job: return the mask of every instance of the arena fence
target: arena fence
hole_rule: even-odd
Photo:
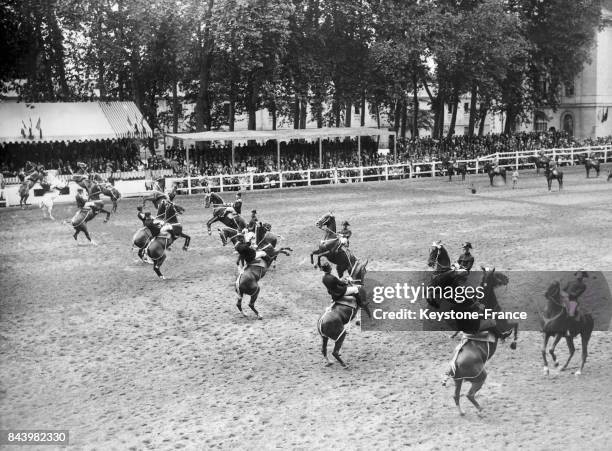
[[[214,191],[228,191],[287,188],[329,184],[349,183],[446,176],[446,169],[441,161],[382,165],[352,168],[312,169],[296,171],[279,171],[259,173],[234,174],[198,177],[166,177],[166,189],[169,190],[176,186],[178,192],[186,194],[202,193],[207,185]],[[579,156],[592,154],[603,163],[612,162],[612,145],[574,148],[549,149],[509,152],[500,152],[469,160],[457,160],[457,163],[466,163],[468,174],[483,173],[485,163],[497,161],[500,167],[522,169],[535,168],[535,163],[528,161],[529,157],[538,156],[540,152],[554,159],[562,166],[579,164]]]
[[[440,161],[381,165],[352,168],[312,169],[297,171],[282,171],[259,173],[248,173],[199,177],[173,177],[173,170],[165,170],[118,172],[112,174],[116,181],[115,186],[121,192],[123,197],[141,196],[146,194],[145,179],[165,177],[166,181],[166,192],[176,187],[181,194],[195,194],[203,192],[206,186],[217,192],[228,191],[270,189],[336,184],[447,176],[444,166]],[[533,150],[512,152],[500,152],[469,160],[457,160],[458,163],[465,163],[469,174],[483,173],[484,163],[497,161],[501,167],[509,169],[535,169],[535,163],[528,161],[530,157],[537,156],[540,152],[557,160],[560,165],[575,165],[579,163],[579,156],[592,154],[603,163],[612,162],[612,145],[574,148]],[[0,197],[0,206],[17,205],[19,200],[17,179],[6,179],[7,185]],[[69,182],[69,193],[57,196],[55,202],[73,202],[77,186],[74,182]],[[72,175],[57,175],[57,179],[68,182]],[[30,203],[39,195],[35,187],[31,191]]]

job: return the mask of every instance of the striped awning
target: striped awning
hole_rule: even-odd
[[[108,140],[123,138],[145,138],[153,136],[151,129],[141,113],[133,102],[78,102],[56,103],[19,103],[5,102],[0,104],[0,143],[4,144],[13,143],[33,143]]]

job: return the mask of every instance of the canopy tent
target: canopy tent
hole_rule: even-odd
[[[338,128],[329,127],[325,128],[290,129],[268,130],[217,131],[210,131],[191,133],[169,134],[167,136],[185,141],[201,142],[204,141],[232,141],[232,167],[235,163],[234,146],[234,142],[242,140],[277,140],[277,164],[280,169],[280,142],[301,139],[318,139],[319,143],[319,163],[322,167],[322,138],[350,137],[354,136],[358,136],[358,154],[360,159],[361,153],[361,136],[378,136],[391,135],[395,136],[397,132],[386,129],[381,129],[369,127],[348,127]],[[396,140],[394,140],[394,156],[396,159]],[[188,154],[187,161],[189,161]]]
[[[122,138],[143,138],[152,136],[152,130],[141,113],[133,102],[72,102],[70,103],[0,103],[0,144],[21,143],[42,143],[67,141],[108,140]]]

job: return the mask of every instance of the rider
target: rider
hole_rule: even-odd
[[[252,210],[251,214],[251,218],[250,221],[247,226],[248,231],[254,232],[258,224],[257,212],[256,210]]]
[[[462,244],[463,253],[458,257],[457,263],[460,269],[466,270],[468,274],[471,270],[474,264],[474,258],[470,251],[473,248],[470,242],[466,242]]]
[[[334,302],[341,300],[344,296],[354,296],[358,294],[359,290],[359,285],[350,285],[344,280],[342,280],[330,273],[332,269],[330,262],[324,262],[321,266],[322,271],[325,273],[322,279],[322,281],[331,297]]]
[[[588,273],[585,271],[580,271],[575,275],[577,276],[574,281],[568,282],[561,292],[561,298],[563,299],[569,316],[577,321],[579,321],[581,317],[578,307],[578,299],[586,290],[586,286],[583,281],[584,278],[588,277]]]
[[[152,218],[151,216],[151,212],[148,211],[144,212],[142,210],[142,205],[137,207],[138,212],[137,216],[142,222],[144,227],[148,228],[154,237],[158,236],[164,223],[161,220]]]
[[[232,204],[231,205],[235,211],[238,215],[241,215],[242,201],[241,193],[237,193],[235,202]]]
[[[352,234],[352,232],[349,228],[350,226],[349,222],[345,220],[342,223],[343,228],[338,232],[338,235],[340,239],[341,244],[346,245],[346,247],[349,247],[349,240]]]
[[[258,258],[263,258],[267,257],[267,253],[261,250],[257,250],[253,248],[252,243],[250,236],[245,237],[245,235],[238,235],[236,244],[235,245],[235,249],[239,255],[243,257],[247,265],[251,263]],[[251,232],[247,232],[247,236],[248,234]]]

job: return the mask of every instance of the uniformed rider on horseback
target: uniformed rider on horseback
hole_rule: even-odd
[[[358,296],[360,285],[354,284],[350,284],[346,278],[340,279],[331,273],[332,269],[331,264],[325,261],[321,266],[321,268],[324,273],[322,281],[332,298],[332,301],[355,308],[359,306],[360,302]]]
[[[349,247],[350,243],[349,241],[351,236],[352,236],[352,232],[349,227],[350,227],[350,223],[346,220],[342,222],[342,226],[343,228],[338,232],[338,236],[340,240],[341,245],[346,245],[344,246]]]
[[[235,245],[235,249],[238,253],[244,260],[247,266],[253,262],[258,259],[263,259],[268,262],[269,257],[267,253],[263,250],[258,250],[254,242],[255,234],[248,231],[244,233],[237,236],[237,241]]]
[[[137,210],[138,211],[137,216],[142,222],[144,227],[146,227],[151,233],[153,238],[158,236],[164,224],[161,220],[152,217],[150,211],[143,212],[143,207],[138,205]]]

